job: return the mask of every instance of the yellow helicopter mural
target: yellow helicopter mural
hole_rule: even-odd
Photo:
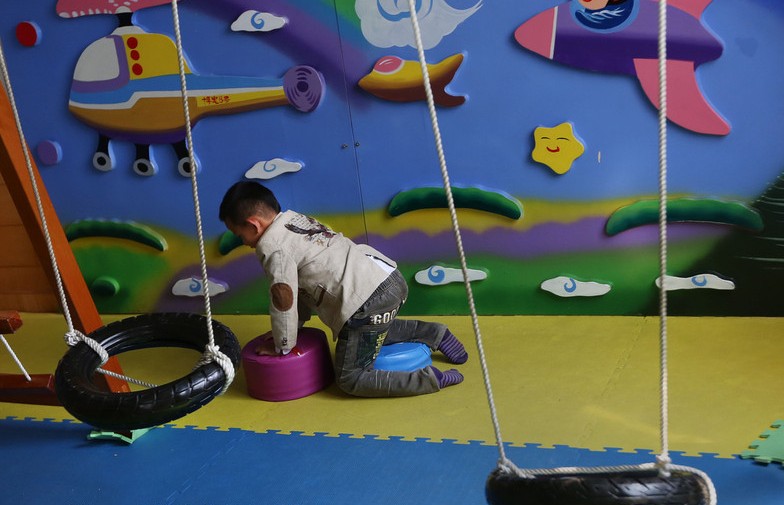
[[[81,54],[75,67],[69,98],[69,110],[77,118],[98,132],[100,139],[91,163],[97,170],[110,171],[115,167],[108,145],[111,140],[129,141],[137,145],[133,169],[139,175],[150,176],[158,172],[150,154],[150,144],[171,144],[178,157],[178,172],[187,178],[192,168],[185,143],[185,124],[177,48],[174,41],[167,35],[148,32],[132,23],[132,12],[122,11],[114,12],[121,23],[112,33],[88,45]],[[184,62],[191,125],[207,115],[229,114],[287,104],[302,112],[311,112],[320,104],[325,88],[323,77],[316,69],[305,65],[292,66],[280,80],[254,77],[198,75]],[[161,0],[154,0],[144,7],[160,4]],[[70,6],[69,13],[79,13]],[[80,1],[70,0],[68,4]]]

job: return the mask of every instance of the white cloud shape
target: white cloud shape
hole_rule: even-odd
[[[234,31],[259,32],[267,32],[279,29],[286,25],[287,19],[270,13],[252,10],[244,11],[232,24],[230,28]]]
[[[368,42],[380,48],[409,46],[416,47],[412,26],[408,0],[356,0],[355,10],[361,22],[362,33]],[[482,5],[482,0],[478,1],[474,6],[462,10],[451,7],[446,0],[422,0],[417,15],[418,23],[420,27],[423,48],[427,50],[437,46],[444,37],[452,32],[464,21],[478,10]]]
[[[442,285],[454,282],[463,282],[463,276],[462,269],[447,268],[436,265],[432,265],[428,269],[419,271],[415,275],[415,280],[419,283],[425,285]],[[467,269],[468,277],[468,281],[475,281],[487,278],[487,273],[481,270]]]
[[[285,173],[298,171],[304,166],[301,162],[290,161],[279,158],[275,158],[267,161],[259,161],[245,173],[245,177],[249,179],[271,179]]]
[[[574,297],[581,296],[586,297],[601,296],[607,293],[611,290],[611,285],[592,281],[580,281],[568,276],[561,276],[542,281],[540,288],[561,297]]]
[[[665,275],[665,289],[668,291],[688,289],[704,289],[727,290],[735,290],[735,283],[712,274],[698,274],[691,277],[680,277]],[[661,287],[661,283],[660,278],[656,278],[655,283],[657,287]]]
[[[172,288],[172,294],[179,296],[186,296],[190,297],[203,296],[204,294],[202,278],[191,277],[178,280]],[[211,297],[227,291],[229,288],[228,284],[222,281],[208,279],[208,284],[209,292]]]

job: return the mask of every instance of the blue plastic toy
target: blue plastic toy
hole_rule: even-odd
[[[432,361],[431,356],[431,349],[425,344],[414,342],[403,342],[382,346],[374,364],[375,369],[394,371],[413,371],[431,365]]]

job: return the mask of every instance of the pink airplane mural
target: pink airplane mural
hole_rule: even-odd
[[[99,142],[93,158],[93,167],[104,171],[111,170],[114,165],[109,147],[110,140],[130,141],[136,145],[136,157],[132,167],[137,174],[148,176],[158,171],[150,155],[150,144],[171,144],[178,157],[178,170],[182,176],[190,176],[191,167],[185,142],[185,127],[177,50],[174,42],[168,35],[147,32],[132,23],[132,12],[136,10],[171,3],[167,0],[150,0],[119,4],[114,0],[59,0],[56,10],[61,17],[68,18],[94,14],[116,14],[121,25],[109,35],[90,44],[81,54],[74,71],[69,100],[69,109],[73,115],[99,133]],[[311,112],[321,103],[324,87],[323,76],[312,67],[301,65],[290,68],[281,80],[253,77],[200,75],[192,72],[186,61],[185,69],[191,124],[208,115],[227,114],[287,104],[302,112]]]
[[[514,37],[521,46],[548,59],[569,66],[598,72],[631,75],[638,79],[646,95],[654,106],[659,107],[658,42],[658,0],[572,0],[542,12],[525,22],[516,29]],[[702,13],[712,0],[669,0],[667,10],[667,27],[668,119],[689,130],[703,134],[726,135],[730,132],[730,125],[713,107],[700,89],[695,73],[698,66],[719,58],[724,50],[722,44],[701,22]]]

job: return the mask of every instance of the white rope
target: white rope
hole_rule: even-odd
[[[15,353],[12,348],[3,335],[0,335],[0,339],[3,343],[10,354],[12,358],[20,369],[28,382],[31,382],[32,380],[30,376],[21,362]]]
[[[499,452],[499,460],[503,462],[507,461],[504,448],[488,371],[472,289],[469,279],[467,264],[451,187],[445,155],[442,143],[428,69],[426,63],[420,29],[414,0],[408,0],[420,66],[422,71],[427,103],[437,151],[441,173],[461,265],[464,283],[480,359],[491,417],[494,428],[497,445]]]
[[[210,362],[217,362],[225,372],[226,380],[220,394],[225,393],[234,379],[235,373],[234,367],[229,357],[222,353],[215,343],[209,290],[209,284],[203,233],[203,229],[198,191],[196,158],[194,152],[185,70],[185,62],[180,29],[180,21],[177,0],[171,0],[176,44],[178,57],[179,73],[185,121],[186,141],[191,171],[191,182],[197,231],[200,258],[204,303],[207,322],[207,327],[209,342],[196,368]]]
[[[672,465],[669,453],[669,387],[668,364],[668,313],[667,292],[664,280],[667,272],[668,255],[667,236],[667,201],[668,197],[667,180],[668,167],[667,144],[667,0],[658,0],[658,60],[659,82],[659,110],[658,117],[659,139],[659,214],[658,218],[660,273],[659,303],[660,341],[660,426],[661,452],[656,458],[660,476],[669,478],[671,470],[678,470],[694,474],[701,478],[709,493],[709,505],[717,504],[717,495],[713,483],[707,474],[692,467]]]
[[[667,270],[668,257],[667,236],[667,173],[668,169],[667,154],[667,52],[666,44],[667,36],[666,9],[666,0],[659,0],[658,31],[659,108],[658,118],[659,138],[659,214],[658,219],[659,239],[660,283],[659,295],[660,353],[660,434],[661,453],[658,458],[665,463],[660,471],[664,474],[668,473],[669,455],[669,434],[668,363],[668,323],[667,291],[664,282]]]
[[[661,284],[660,310],[661,398],[661,433],[662,453],[656,458],[656,462],[647,464],[597,467],[567,467],[548,469],[520,469],[506,458],[486,361],[471,287],[467,271],[465,255],[456,214],[433,96],[422,42],[420,29],[414,0],[408,0],[409,8],[424,84],[427,102],[449,209],[459,254],[468,301],[476,338],[499,455],[498,467],[503,471],[512,472],[523,478],[531,478],[537,475],[551,475],[573,473],[637,472],[657,469],[661,477],[668,477],[673,469],[694,474],[703,480],[709,493],[710,505],[715,505],[717,501],[715,489],[711,480],[704,472],[694,468],[672,464],[668,452],[668,406],[667,340],[666,327],[667,318],[666,303],[666,293],[663,280]],[[667,198],[666,173],[666,0],[659,0],[659,63],[660,91],[659,134],[660,144],[659,165],[660,181],[659,185],[660,205],[660,249],[661,277],[662,281],[666,272],[666,202]]]
[[[96,341],[86,336],[81,332],[75,329],[66,296],[60,271],[58,266],[38,184],[35,175],[31,158],[22,127],[21,120],[11,82],[1,40],[0,41],[0,71],[2,72],[3,82],[13,114],[22,150],[35,198],[42,229],[51,265],[55,278],[57,291],[68,329],[64,337],[69,346],[74,346],[83,341],[94,350],[101,358],[101,362],[96,371],[103,374],[123,379],[129,382],[145,385],[146,383],[99,368],[109,360],[108,352]]]

